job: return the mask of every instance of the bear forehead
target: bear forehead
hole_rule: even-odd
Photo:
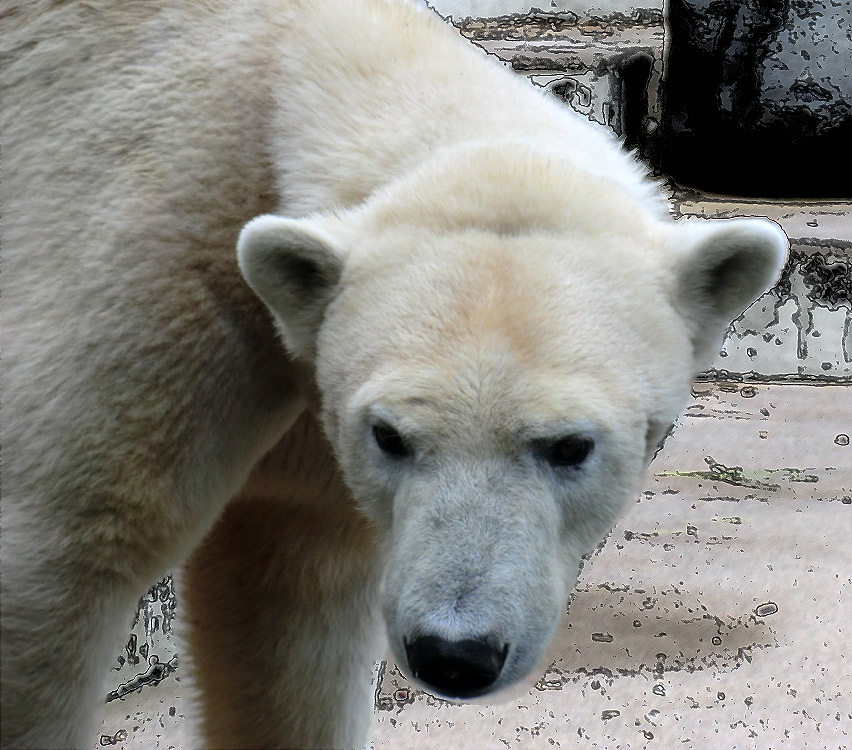
[[[618,394],[631,394],[618,373],[599,373],[532,370],[518,365],[509,353],[496,347],[485,351],[461,352],[443,361],[422,362],[413,369],[410,361],[389,362],[358,396],[362,406],[379,405],[397,418],[419,426],[431,425],[443,428],[477,425],[487,433],[504,433],[514,436],[523,433],[557,433],[572,425],[580,429],[621,421],[617,412],[626,406]]]
[[[623,238],[604,239],[582,232],[557,234],[543,232],[511,237],[470,230],[439,235],[415,237],[399,233],[381,239],[374,253],[366,250],[364,262],[344,280],[341,306],[346,309],[346,320],[365,319],[377,344],[387,337],[389,349],[381,353],[385,358],[396,350],[416,357],[421,351],[426,358],[492,349],[509,350],[519,362],[537,367],[564,367],[569,356],[574,370],[585,364],[594,369],[615,353],[612,346],[627,347],[645,340],[665,323],[665,279],[650,250]]]
[[[339,368],[346,370],[355,388],[372,381],[365,398],[378,400],[429,420],[429,414],[474,419],[479,424],[512,426],[518,418],[532,424],[584,417],[610,423],[621,419],[616,412],[634,408],[647,398],[647,382],[659,380],[652,370],[647,353],[666,339],[665,305],[658,304],[653,277],[642,278],[641,264],[602,263],[596,245],[565,237],[484,237],[471,232],[442,237],[408,249],[408,260],[383,264],[372,273],[357,274],[334,307],[322,349],[335,352]],[[368,335],[355,337],[353,326],[362,326]]]

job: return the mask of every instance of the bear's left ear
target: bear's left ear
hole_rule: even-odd
[[[672,234],[669,257],[673,265],[675,305],[687,321],[690,331],[696,363],[699,368],[708,365],[722,341],[728,325],[776,281],[787,257],[788,241],[783,231],[773,222],[764,219],[694,220],[676,223]]]
[[[295,356],[310,358],[313,352],[317,335],[326,307],[332,298],[342,272],[344,257],[336,241],[313,219],[289,219],[272,215],[261,215],[248,222],[241,231],[237,245],[238,262],[246,281],[273,313],[287,348]]]

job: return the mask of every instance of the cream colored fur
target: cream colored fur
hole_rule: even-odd
[[[774,278],[784,257],[784,236],[769,222],[699,222],[684,228],[667,220],[664,202],[637,164],[608,136],[465,43],[428,11],[390,0],[322,0],[1,2],[0,11],[4,227],[4,462],[2,520],[2,745],[9,748],[88,747],[93,743],[106,677],[141,592],[169,569],[185,564],[180,598],[205,747],[359,747],[370,724],[369,670],[383,649],[381,615],[392,647],[404,667],[403,637],[428,630],[455,639],[488,630],[512,646],[496,690],[524,678],[544,650],[576,577],[579,556],[600,541],[634,491],[648,456],[687,396],[690,377],[719,342],[726,325]],[[577,432],[595,440],[585,466],[571,474],[552,470],[531,448]],[[410,442],[411,456],[394,464],[377,448],[371,430],[377,419],[393,424]],[[267,212],[246,227],[239,242],[240,262],[248,282],[268,305],[290,353],[277,340],[270,315],[240,275],[234,251],[242,224]]]

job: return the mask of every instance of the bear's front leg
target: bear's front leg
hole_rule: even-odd
[[[21,519],[18,513],[4,509],[3,561],[2,632],[2,727],[0,747],[11,750],[58,748],[85,748],[93,746],[105,699],[107,672],[127,635],[140,589],[115,571],[93,565],[91,559],[54,529],[36,519]],[[26,541],[15,532],[29,531]]]
[[[383,656],[384,638],[377,601],[379,566],[375,534],[344,499],[339,507],[322,506],[315,510],[300,503],[295,507],[280,498],[246,497],[235,500],[184,570],[178,605],[187,609],[189,660],[202,700],[203,746],[214,748],[364,748],[372,718],[371,672],[375,661]]]

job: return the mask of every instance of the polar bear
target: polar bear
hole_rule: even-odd
[[[4,748],[90,747],[107,675],[140,594],[168,569],[183,567],[180,595],[189,665],[199,694],[198,718],[206,747],[351,748],[365,744],[371,718],[370,674],[387,641],[400,665],[428,690],[456,699],[484,698],[529,676],[552,635],[576,578],[580,556],[599,542],[633,495],[653,449],[688,397],[691,377],[717,347],[728,322],[772,282],[784,261],[786,241],[778,227],[764,220],[672,222],[658,189],[611,137],[467,44],[428,10],[399,0],[313,0],[2,2],[5,311],[5,429],[2,526],[2,740]]]

